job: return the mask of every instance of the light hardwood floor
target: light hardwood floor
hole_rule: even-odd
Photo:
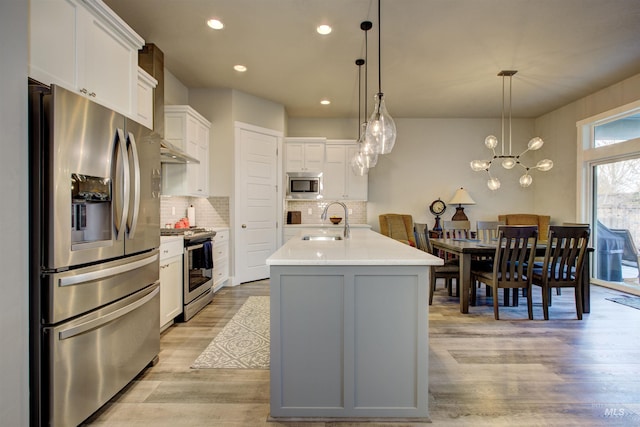
[[[554,295],[549,321],[543,321],[538,287],[534,288],[534,321],[527,320],[525,299],[521,299],[519,307],[500,307],[501,321],[494,321],[490,298],[479,297],[478,305],[465,316],[458,312],[458,299],[450,297],[440,287],[430,308],[429,401],[431,424],[383,423],[281,423],[267,422],[269,411],[269,370],[189,369],[190,365],[250,295],[269,295],[268,280],[223,289],[216,294],[213,302],[188,323],[175,325],[162,334],[159,364],[141,373],[133,382],[86,422],[85,426],[189,426],[237,427],[242,426],[397,426],[420,425],[451,426],[640,426],[640,310],[605,300],[621,293],[592,285],[591,313],[576,321],[572,290],[565,289],[561,296]]]

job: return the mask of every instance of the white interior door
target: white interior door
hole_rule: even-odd
[[[270,277],[266,259],[277,249],[278,219],[278,153],[279,137],[271,132],[263,132],[258,129],[236,126],[236,168],[234,225],[235,243],[235,283],[242,283]]]

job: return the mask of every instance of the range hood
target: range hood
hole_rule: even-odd
[[[183,164],[187,163],[192,164],[200,164],[199,160],[195,158],[188,155],[180,150],[174,145],[165,140],[162,140],[160,146],[161,146],[160,153],[162,163],[179,163]]]
[[[177,147],[164,139],[164,54],[158,47],[151,43],[147,43],[138,53],[138,60],[139,66],[156,79],[158,83],[153,92],[154,100],[153,129],[161,138],[161,154],[160,158],[162,163],[199,164],[199,160],[190,156],[182,151]]]

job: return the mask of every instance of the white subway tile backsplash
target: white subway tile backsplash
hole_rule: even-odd
[[[324,208],[329,202],[325,201],[299,201],[287,201],[284,214],[284,222],[286,225],[286,215],[288,211],[301,211],[301,220],[303,224],[317,224],[322,222],[320,217]],[[351,211],[349,214],[349,221],[353,224],[365,224],[367,220],[367,203],[360,201],[343,201]],[[328,216],[337,216],[344,217],[344,209],[339,205],[333,205],[329,207]],[[326,222],[329,223],[328,219]]]
[[[230,222],[229,219],[229,197],[212,197],[208,198],[173,196],[161,196],[161,226],[165,226],[168,224],[174,224],[182,218],[187,216],[187,208],[192,205],[195,207],[195,224],[189,225],[201,227],[228,227]]]

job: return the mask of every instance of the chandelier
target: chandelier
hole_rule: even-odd
[[[517,70],[504,70],[498,73],[498,76],[502,77],[502,127],[501,148],[500,155],[495,151],[499,141],[494,135],[490,135],[485,138],[485,146],[494,152],[491,160],[474,160],[469,163],[473,171],[487,171],[489,178],[487,185],[490,189],[495,191],[500,188],[501,184],[498,178],[492,175],[490,171],[491,166],[496,162],[501,161],[502,167],[506,169],[513,169],[516,165],[524,169],[524,174],[520,177],[519,182],[522,187],[529,187],[534,180],[528,172],[533,169],[537,169],[541,171],[549,171],[553,166],[553,162],[548,159],[540,160],[534,167],[529,167],[522,163],[520,159],[526,152],[538,150],[543,146],[544,142],[540,137],[534,137],[529,141],[526,149],[517,155],[512,155],[512,76],[516,74]],[[505,151],[505,82],[507,78],[509,82],[508,103],[509,112],[508,115],[508,151]]]

